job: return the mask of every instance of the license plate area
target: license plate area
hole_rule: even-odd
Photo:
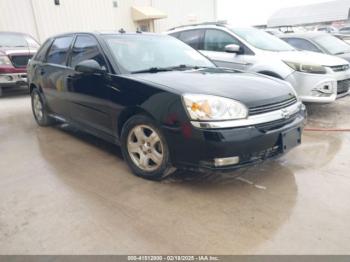
[[[282,133],[281,135],[281,139],[282,147],[283,152],[288,151],[293,148],[301,144],[301,128],[295,128]]]

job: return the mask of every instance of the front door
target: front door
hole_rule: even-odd
[[[235,38],[226,32],[216,29],[206,29],[203,44],[203,50],[200,50],[200,52],[211,59],[217,66],[242,70],[246,70],[250,64],[247,62],[247,58],[245,54],[239,54],[229,53],[225,52],[225,46],[232,44],[234,44],[242,46],[242,44]]]
[[[78,72],[74,69],[76,65],[85,60],[94,60],[107,69],[107,64],[101,51],[99,44],[94,36],[86,34],[82,34],[77,36],[70,55],[69,65],[70,67],[70,73],[67,79],[67,87],[69,94],[69,98],[71,110],[70,114],[73,121],[80,124],[104,133],[112,135],[112,126],[110,108],[110,90],[108,73],[104,74],[87,74]]]

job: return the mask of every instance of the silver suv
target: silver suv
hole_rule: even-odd
[[[261,30],[253,28],[235,28],[225,24],[213,23],[200,24],[180,27],[171,29],[166,33],[183,41],[198,50],[209,58],[220,67],[225,67],[256,72],[282,79],[289,82],[294,88],[303,102],[331,103],[340,95],[344,96],[344,87],[347,95],[349,93],[350,77],[349,63],[343,59],[328,55],[305,51],[298,51],[293,47],[280,39]],[[338,95],[338,86],[341,87]]]

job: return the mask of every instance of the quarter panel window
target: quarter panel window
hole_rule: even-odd
[[[97,41],[94,37],[87,35],[79,35],[76,40],[72,50],[71,61],[71,66],[74,68],[76,65],[85,60],[94,60],[100,64],[101,66],[105,66],[106,68],[106,63],[103,56],[100,51],[99,49],[99,45]]]
[[[52,41],[51,40],[47,40],[40,48],[36,54],[33,59],[36,61],[41,61],[41,62],[45,60],[45,57],[48,49]]]
[[[204,43],[204,50],[213,51],[224,52],[225,50],[225,46],[232,44],[240,45],[239,41],[232,36],[225,32],[218,30],[213,29],[208,29],[205,34]]]
[[[73,36],[65,36],[67,37],[62,37],[55,39],[51,47],[46,60],[48,64],[49,63],[61,65],[66,65],[66,62],[68,53],[71,43],[73,39]]]
[[[204,30],[187,30],[189,31],[184,31],[179,35],[179,39],[187,44],[193,48],[198,50],[199,49],[201,48],[201,43],[204,32]]]
[[[297,49],[302,50],[304,50],[316,52],[321,52],[316,46],[309,41],[304,39],[296,38],[288,38],[283,40],[285,40],[285,41]]]

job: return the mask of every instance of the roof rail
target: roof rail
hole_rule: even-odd
[[[221,21],[207,22],[191,24],[183,25],[175,27],[169,29],[169,31],[174,30],[180,28],[192,26],[208,25],[225,26],[227,25],[227,21],[225,20],[223,20]]]

